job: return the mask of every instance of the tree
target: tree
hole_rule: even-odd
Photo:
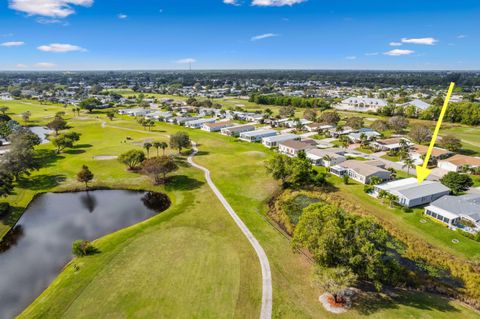
[[[411,128],[409,135],[415,142],[420,144],[430,142],[432,137],[432,133],[429,127],[428,127],[424,125],[416,125]]]
[[[41,141],[39,137],[26,128],[20,128],[8,136],[8,138],[11,143],[9,152],[2,156],[2,160],[0,163],[0,171],[7,172],[13,175],[17,180],[21,175],[25,174],[29,175],[32,170],[37,170],[40,168],[40,164],[39,160],[36,156],[34,149],[35,146],[40,144]]]
[[[388,123],[382,120],[375,120],[371,125],[370,127],[376,131],[381,132],[386,131],[388,128]]]
[[[22,116],[22,118],[25,123],[29,122],[31,116],[31,112],[29,111],[27,111],[21,114]]]
[[[170,147],[173,149],[178,149],[179,154],[183,148],[187,148],[191,146],[191,142],[188,133],[184,132],[178,132],[170,136]]]
[[[0,197],[5,197],[12,194],[14,188],[13,183],[13,176],[11,175],[7,172],[0,172]]]
[[[349,268],[340,266],[336,267],[324,267],[316,266],[313,277],[313,281],[316,286],[332,295],[336,303],[340,302],[343,296],[346,289],[356,284],[357,280],[357,276]]]
[[[163,151],[163,155],[165,155],[165,150],[168,146],[168,144],[164,142],[160,141],[154,141],[152,144],[152,146],[156,149],[157,155],[158,158],[159,154],[159,149],[161,148]]]
[[[292,106],[281,106],[279,112],[280,117],[285,118],[289,118],[294,116],[295,114],[295,108]]]
[[[342,175],[342,180],[345,185],[348,185],[349,183],[350,178],[347,174],[343,174],[345,175]]]
[[[314,122],[316,121],[317,116],[317,112],[315,110],[311,109],[306,109],[303,114],[303,117],[307,120]]]
[[[415,168],[415,164],[414,166],[415,161],[410,157],[406,157],[403,161],[402,169],[403,168],[407,168],[407,172],[409,175],[410,169],[411,169]]]
[[[468,190],[474,184],[472,178],[468,175],[455,172],[449,172],[440,179],[440,182],[444,185],[451,189],[453,193],[457,195]]]
[[[119,161],[127,166],[129,170],[133,170],[139,167],[142,162],[146,160],[145,154],[143,151],[134,149],[132,150],[131,150],[121,154],[118,158]]]
[[[452,135],[445,135],[447,136],[443,136],[439,143],[441,147],[442,147],[452,152],[458,152],[460,149],[461,151],[462,145],[461,140],[456,137]]]
[[[98,251],[89,241],[85,240],[77,240],[72,243],[72,253],[77,257],[82,257],[96,253]]]
[[[80,108],[88,110],[90,112],[97,108],[101,105],[101,103],[98,99],[94,98],[87,98],[79,103],[79,106]]]
[[[266,165],[267,171],[273,178],[277,180],[281,180],[283,186],[285,186],[286,180],[290,174],[290,168],[291,158],[280,154],[275,154],[273,158],[268,161]]]
[[[47,126],[49,128],[54,131],[55,131],[55,135],[58,135],[58,133],[61,129],[62,130],[66,129],[67,125],[66,121],[61,117],[55,117],[55,119],[48,123]]]
[[[9,107],[5,106],[1,106],[0,109],[0,113],[1,111],[2,115],[6,115],[6,113],[9,109]]]
[[[84,165],[83,165],[81,170],[77,175],[77,181],[85,183],[86,190],[87,188],[88,190],[88,183],[94,178],[94,174],[89,170],[88,166]]]
[[[355,117],[349,117],[346,121],[346,125],[351,127],[354,129],[359,129],[363,127],[364,125],[364,123],[363,118],[354,116]]]
[[[394,116],[389,119],[388,124],[396,133],[402,133],[405,128],[407,128],[407,127],[409,123],[408,119],[402,116]]]
[[[142,172],[146,175],[150,176],[155,184],[160,184],[161,182],[166,183],[166,176],[167,174],[177,170],[178,168],[173,159],[167,156],[160,157],[156,157],[148,159],[144,162],[142,168]],[[159,177],[162,175],[163,179]]]
[[[148,142],[146,142],[143,144],[143,148],[146,150],[147,154],[147,157],[149,157],[149,152],[152,146],[152,143]]]
[[[75,142],[77,142],[80,138],[80,134],[75,132],[70,132],[68,133],[62,134],[58,136],[51,141],[53,145],[57,148],[57,153],[61,153],[65,148],[72,148]]]
[[[114,121],[113,120],[115,116],[115,112],[113,111],[108,111],[106,115],[107,117],[107,119],[108,117],[110,121]]]
[[[381,289],[383,283],[387,283],[397,277],[399,267],[394,254],[390,252],[389,246],[396,247],[396,243],[382,227],[371,218],[347,213],[335,206],[320,202],[309,206],[304,209],[293,235],[292,244],[295,249],[307,248],[317,265],[321,267],[348,267],[359,279],[373,281],[377,289]]]
[[[340,117],[336,111],[326,111],[321,113],[318,119],[318,122],[327,124],[332,125],[338,125],[336,124],[340,121]]]

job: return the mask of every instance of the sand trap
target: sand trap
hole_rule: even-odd
[[[99,156],[94,156],[93,159],[96,160],[111,160],[116,159],[119,157],[117,156],[110,156],[106,155],[103,155]]]
[[[342,307],[335,307],[331,305],[328,301],[328,297],[331,295],[327,293],[323,293],[319,298],[319,300],[322,304],[325,309],[330,312],[333,313],[339,314],[347,312],[347,309],[346,309]]]
[[[250,151],[242,153],[248,156],[260,158],[262,158],[266,157],[266,154],[262,152],[258,151]]]

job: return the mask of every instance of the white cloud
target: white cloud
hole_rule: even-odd
[[[0,44],[0,46],[7,47],[21,46],[25,44],[25,42],[19,41],[7,41],[9,42],[4,42]]]
[[[253,0],[252,3],[253,6],[272,6],[276,7],[287,6],[292,6],[296,4],[302,3],[308,1],[306,0]]]
[[[58,53],[62,53],[78,51],[84,52],[88,50],[76,45],[66,44],[54,43],[52,44],[39,46],[37,49],[41,51],[48,52]]]
[[[23,12],[29,15],[36,15],[43,16],[60,18],[64,18],[76,12],[71,6],[80,6],[89,7],[93,4],[93,0],[10,0],[9,5],[10,8],[17,11]]]
[[[38,68],[47,69],[56,67],[56,64],[48,62],[38,62],[40,63],[36,63],[34,66]]]
[[[458,39],[462,39],[467,37],[467,35],[461,34],[457,36]]]
[[[178,60],[175,62],[178,64],[192,64],[197,62],[197,60],[193,58],[186,58]]]
[[[278,34],[270,33],[265,33],[267,34],[256,35],[258,36],[253,36],[251,39],[251,41],[255,41],[269,38],[276,37],[278,36]]]
[[[410,50],[394,49],[383,53],[386,55],[392,56],[396,56],[409,55],[414,53],[416,51]]]
[[[358,58],[355,56],[347,56],[346,59],[349,60],[355,60]]]
[[[117,17],[119,19],[124,20],[122,19],[126,19],[129,17],[125,14],[118,14]]]
[[[429,45],[435,45],[438,40],[431,37],[426,37],[424,38],[402,38],[401,42],[404,43],[414,44]]]
[[[368,52],[370,53],[365,53],[366,56],[375,56],[380,54],[377,52]]]
[[[26,69],[28,66],[24,64],[18,64],[17,63],[16,68],[22,69]]]
[[[400,42],[390,42],[389,45],[392,46],[400,46],[403,44]]]
[[[231,5],[238,6],[241,4],[236,0],[223,0],[223,3],[226,4]]]
[[[68,23],[62,20],[58,19],[48,18],[40,17],[36,19],[37,22],[41,24],[63,24],[64,26],[68,25]]]

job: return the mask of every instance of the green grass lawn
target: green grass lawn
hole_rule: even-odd
[[[140,145],[147,140],[168,140],[168,134],[182,130],[188,131],[194,141],[199,143],[200,152],[195,160],[210,169],[215,183],[264,248],[269,258],[273,279],[273,314],[275,318],[417,318],[475,318],[479,315],[453,301],[433,295],[399,292],[398,298],[371,300],[342,315],[333,315],[324,310],[318,301],[319,291],[311,286],[310,276],[312,265],[303,255],[292,252],[289,240],[273,227],[266,218],[268,200],[277,189],[277,184],[265,173],[264,162],[273,153],[260,145],[243,142],[216,134],[159,123],[150,133],[130,118],[120,116],[103,128],[96,116],[106,119],[104,115],[84,113],[70,122],[74,130],[83,134],[77,147],[57,156],[47,153],[53,147],[47,144],[39,148],[46,150],[46,166],[33,174],[30,182],[24,182],[8,200],[17,207],[17,216],[37,192],[58,191],[83,188],[73,177],[84,163],[96,174],[92,186],[103,187],[165,191],[172,198],[172,206],[166,211],[146,221],[96,240],[94,244],[101,250],[100,254],[73,260],[46,291],[22,314],[22,318],[86,318],[125,317],[226,318],[258,318],[261,295],[261,281],[259,263],[253,250],[204,182],[201,172],[191,167],[183,167],[173,175],[173,182],[165,188],[158,186],[154,188],[146,177],[128,172],[117,160],[100,161],[93,158],[98,155],[116,155]],[[12,219],[0,228],[5,232],[11,225]],[[45,110],[32,116],[43,120]],[[133,138],[130,143],[122,143],[127,136]],[[74,271],[74,264],[81,268]]]
[[[386,154],[386,155],[381,156],[381,158],[394,162],[397,162],[401,160],[399,156],[391,156]]]

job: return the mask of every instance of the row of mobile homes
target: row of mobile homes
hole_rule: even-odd
[[[344,151],[324,150],[316,148],[314,149],[310,149],[306,151],[306,156],[314,165],[319,166],[330,167],[341,163],[347,160],[345,156],[343,155]]]
[[[260,142],[263,138],[277,135],[277,131],[268,129],[263,129],[265,130],[258,130],[240,133],[240,139],[249,142]]]
[[[239,137],[241,133],[254,131],[255,130],[255,126],[253,125],[247,124],[245,125],[239,125],[223,128],[221,130],[221,134],[228,136],[237,137]]]
[[[278,147],[279,143],[292,140],[299,140],[302,138],[298,135],[294,134],[281,134],[283,135],[278,135],[274,136],[266,137],[262,139],[262,144],[267,147],[270,148]]]

